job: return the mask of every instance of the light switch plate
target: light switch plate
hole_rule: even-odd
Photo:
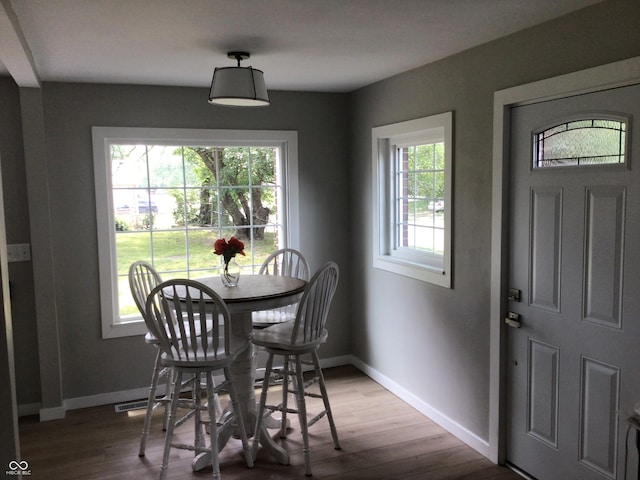
[[[17,244],[7,245],[7,258],[8,262],[18,262],[29,261],[31,260],[30,249],[30,244]]]

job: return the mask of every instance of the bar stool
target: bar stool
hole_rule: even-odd
[[[145,456],[146,444],[149,433],[152,414],[154,410],[160,406],[165,407],[163,428],[166,428],[169,410],[167,407],[170,400],[172,381],[169,368],[161,366],[161,351],[158,347],[159,343],[156,337],[149,330],[144,337],[145,343],[152,345],[157,349],[149,392],[147,406],[139,448],[139,456]],[[150,264],[144,261],[136,261],[130,265],[128,277],[131,294],[144,320],[146,315],[145,304],[147,297],[153,288],[162,282],[162,278]],[[156,400],[156,394],[159,382],[164,376],[166,383],[166,394],[161,398]]]
[[[266,366],[253,442],[253,454],[255,459],[260,439],[261,428],[265,418],[275,411],[282,412],[282,423],[286,423],[286,413],[297,413],[303,439],[303,450],[305,461],[305,475],[312,476],[308,432],[308,428],[326,415],[329,422],[335,449],[340,449],[337,432],[333,418],[317,351],[320,345],[326,341],[328,333],[325,327],[330,305],[337,286],[339,274],[338,266],[330,261],[314,275],[307,286],[298,307],[295,320],[279,324],[253,332],[252,341],[254,345],[264,348],[269,355]],[[282,402],[277,405],[266,405],[273,360],[276,355],[284,357]],[[321,395],[306,392],[302,369],[302,355],[311,354],[315,375],[318,379]],[[324,406],[323,411],[307,422],[305,396],[322,398]],[[297,409],[290,409],[287,404],[288,394],[288,379],[291,374],[295,375],[294,389],[293,393],[296,397]],[[295,365],[294,372],[290,370],[290,365]]]
[[[200,399],[200,382],[195,382],[194,409],[195,434],[194,445],[176,444],[172,443],[180,392],[173,390],[160,476],[161,480],[166,478],[171,447],[192,450],[196,453],[211,452],[214,479],[220,479],[220,468],[218,454],[218,429],[225,429],[234,424],[239,431],[248,468],[253,467],[253,461],[230,367],[239,352],[249,345],[232,351],[230,340],[231,336],[230,315],[225,302],[210,288],[194,280],[174,279],[163,282],[153,288],[146,301],[146,317],[147,325],[157,338],[162,351],[161,364],[174,370],[175,384],[180,385],[184,374],[195,378],[206,377],[207,405],[203,406]],[[233,414],[222,417],[223,424],[219,426],[216,420],[215,396],[223,389],[229,393]],[[209,427],[210,447],[205,446],[203,427],[206,423]],[[213,374],[222,371],[225,380],[216,386]],[[207,410],[208,419],[203,420],[201,410]],[[174,301],[179,298],[184,300]]]

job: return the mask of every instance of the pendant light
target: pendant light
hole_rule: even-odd
[[[234,51],[227,54],[228,58],[237,60],[237,66],[233,67],[215,67],[208,100],[212,104],[227,106],[247,107],[260,106],[268,106],[270,102],[264,79],[264,75],[262,71],[251,67],[241,67],[239,62],[250,58],[250,54],[246,52]]]

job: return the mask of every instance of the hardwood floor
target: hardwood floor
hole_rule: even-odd
[[[318,479],[344,479],[517,480],[522,477],[504,467],[496,466],[353,367],[338,367],[325,370],[328,389],[342,450],[334,450],[326,418],[322,419],[310,429],[313,478]],[[138,447],[144,412],[139,410],[133,415],[115,412],[112,405],[68,411],[65,419],[40,423],[36,417],[23,417],[20,421],[22,459],[28,461],[32,479],[63,480],[154,479],[158,477],[163,445],[162,414],[158,409],[153,420],[145,458],[138,457]],[[291,454],[291,464],[284,467],[260,451],[254,469],[247,469],[243,459],[240,441],[232,439],[220,455],[222,476],[226,480],[270,480],[305,478],[301,439],[297,419],[292,415],[292,428],[286,440],[280,440],[276,430],[270,432]],[[211,477],[211,467],[195,473],[191,468],[192,452],[172,449],[168,479],[201,479]],[[193,427],[188,423],[176,430],[176,435],[186,442],[192,441]],[[313,406],[316,400],[308,399],[309,414],[322,410]]]

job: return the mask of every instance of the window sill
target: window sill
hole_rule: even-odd
[[[419,264],[394,257],[388,256],[377,256],[374,260],[373,267],[379,269],[436,285],[446,288],[451,288],[451,278],[450,273],[440,268],[428,266],[429,265]]]
[[[105,325],[103,324],[102,338],[104,339],[125,337],[129,336],[144,335],[147,333],[147,329],[143,320],[138,320],[124,323]]]

